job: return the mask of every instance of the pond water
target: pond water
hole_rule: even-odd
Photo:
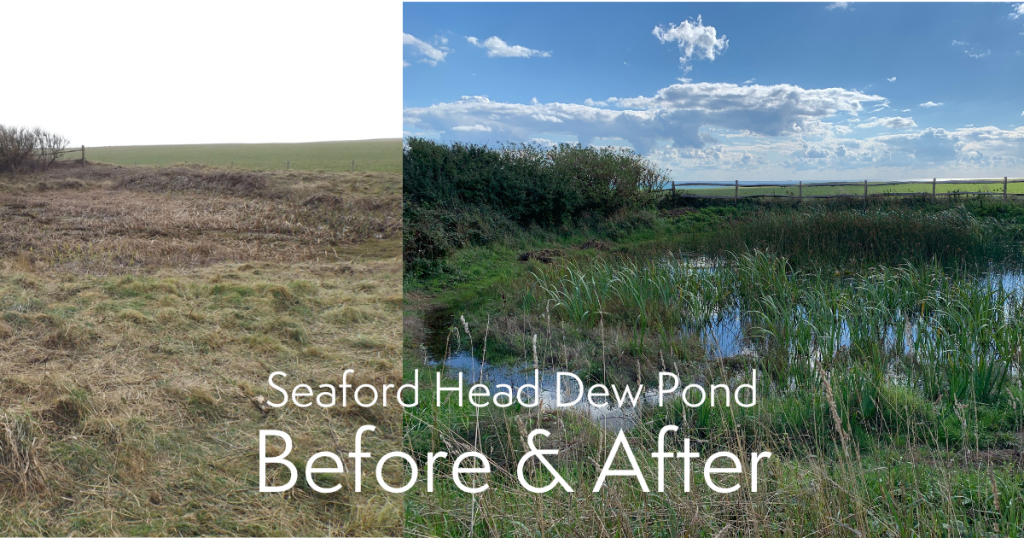
[[[431,355],[439,346],[432,346],[436,349],[428,349],[428,364],[442,368],[447,377],[457,377],[461,372],[467,385],[481,382],[493,388],[503,383],[517,388],[534,381],[533,364],[483,364],[479,358],[466,351],[457,351],[443,360],[437,360]],[[710,323],[699,329],[699,337],[709,359],[720,359],[741,356],[757,356],[756,347],[750,337],[751,322],[744,317],[739,305],[712,313]],[[609,405],[605,407],[594,407],[584,397],[581,402],[570,409],[584,415],[609,430],[628,429],[636,426],[640,415],[639,410],[630,406]],[[1000,272],[988,274],[979,280],[979,286],[994,287],[1001,286],[1019,300],[1024,300],[1024,272]],[[542,403],[545,408],[553,408],[556,400],[556,373],[561,370],[551,367],[540,368],[540,388]],[[909,323],[900,332],[894,327],[887,327],[886,346],[902,346],[904,352],[911,350],[917,327]],[[428,330],[443,338],[454,319],[450,314],[439,314],[427,322]],[[851,339],[849,326],[843,321],[838,335],[839,347],[850,347]],[[640,398],[640,406],[657,405],[656,387],[650,387]],[[707,388],[707,383],[695,381],[683,381],[683,385],[694,382]],[[563,396],[563,400],[572,400],[575,396],[574,392],[569,398]]]
[[[480,382],[486,384],[492,389],[498,385],[505,384],[512,386],[514,391],[527,384],[533,384],[535,380],[533,365],[500,365],[482,364],[480,359],[465,351],[460,351],[450,356],[446,361],[432,361],[430,365],[442,367],[445,375],[449,377],[457,377],[460,372],[464,375],[464,382],[467,386]],[[581,402],[570,408],[562,407],[582,414],[609,430],[627,429],[635,427],[638,410],[631,406],[618,407],[615,403],[602,407],[592,406],[584,397]],[[545,409],[554,409],[558,395],[556,391],[556,375],[559,370],[552,368],[539,368],[539,374],[541,403]],[[655,389],[646,390],[640,399],[641,405],[656,405],[657,397]],[[563,401],[572,401],[578,393],[574,383],[570,392],[562,395]]]

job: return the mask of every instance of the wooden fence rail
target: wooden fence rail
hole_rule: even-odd
[[[78,161],[83,167],[85,164],[85,152],[86,148],[83,144],[80,148],[66,149],[61,150],[57,159],[58,161],[66,160],[67,155],[76,153],[80,155],[72,160]],[[48,151],[39,152],[34,150],[33,155],[40,155],[53,154]]]
[[[1024,196],[1024,192],[1020,193],[1009,193],[1008,188],[1009,184],[1024,183],[1024,179],[994,178],[962,179],[938,181],[935,177],[930,183],[925,181],[898,181],[870,182],[866,180],[859,182],[828,182],[807,184],[808,187],[864,187],[863,194],[833,194],[803,195],[804,185],[802,181],[796,184],[786,183],[758,183],[742,184],[737,180],[733,184],[708,182],[671,182],[670,189],[673,195],[696,198],[732,199],[737,201],[741,198],[792,198],[800,200],[804,199],[839,198],[862,198],[866,201],[870,196],[929,196],[928,192],[885,192],[869,193],[869,187],[902,186],[912,185],[917,187],[931,185],[931,196],[934,200],[939,196],[960,196],[967,195],[978,196],[1001,195],[1004,200],[1012,196]],[[939,184],[948,185],[968,184],[973,185],[985,184],[1002,185],[1001,191],[977,191],[973,192],[959,191],[936,192]],[[700,188],[681,193],[676,192],[678,187],[715,187],[722,189],[732,187],[733,195],[707,194],[699,194]],[[741,188],[768,188],[797,189],[797,194],[755,193],[751,194],[741,194]]]
[[[78,160],[80,162],[81,166],[85,166],[86,161],[85,158],[86,149],[83,144],[79,149],[73,149],[65,150],[64,155],[71,153],[80,153]]]

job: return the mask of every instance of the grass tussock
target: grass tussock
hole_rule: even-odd
[[[0,479],[5,479],[26,494],[31,490],[45,488],[45,477],[43,468],[38,458],[39,442],[35,430],[36,428],[29,415],[14,415],[5,412],[0,414]]]
[[[112,188],[119,189],[150,192],[212,192],[247,197],[255,197],[268,196],[269,184],[265,177],[253,171],[193,168],[177,167],[179,168],[165,168],[129,175],[116,181]]]

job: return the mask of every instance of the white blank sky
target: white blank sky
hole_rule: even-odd
[[[401,2],[278,1],[274,2],[56,2],[4,2],[0,10],[5,52],[0,60],[0,124],[30,127],[37,126],[64,134],[76,146],[249,142],[292,142],[401,137]]]

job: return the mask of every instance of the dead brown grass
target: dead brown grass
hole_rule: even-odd
[[[84,175],[84,179],[64,178],[65,189],[52,187],[60,182],[47,175],[20,179],[17,185],[0,185],[0,259],[17,259],[23,270],[60,270],[78,273],[133,272],[161,266],[201,266],[219,262],[266,261],[336,261],[379,241],[397,244],[401,239],[400,192],[391,193],[389,188],[347,178],[344,174],[319,174],[316,179],[285,187],[287,177],[235,171],[213,171],[199,167],[176,170],[130,169],[96,165],[108,171],[107,175],[90,166],[66,170]],[[346,196],[333,192],[348,188],[354,192]]]
[[[226,173],[195,167],[157,171],[88,165],[0,183],[0,535],[393,535],[401,533],[403,498],[374,489],[373,466],[365,472],[363,494],[352,493],[351,474],[344,475],[342,491],[325,496],[300,487],[284,495],[258,493],[258,430],[280,429],[294,436],[296,463],[321,450],[347,450],[356,427],[373,422],[379,429],[366,439],[370,451],[381,454],[401,447],[401,408],[360,413],[290,408],[262,411],[251,402],[254,396],[276,397],[265,383],[269,373],[280,369],[296,380],[331,382],[344,368],[355,368],[362,383],[400,380],[401,289],[399,180],[383,186],[340,174],[320,174],[303,179],[280,174]]]

